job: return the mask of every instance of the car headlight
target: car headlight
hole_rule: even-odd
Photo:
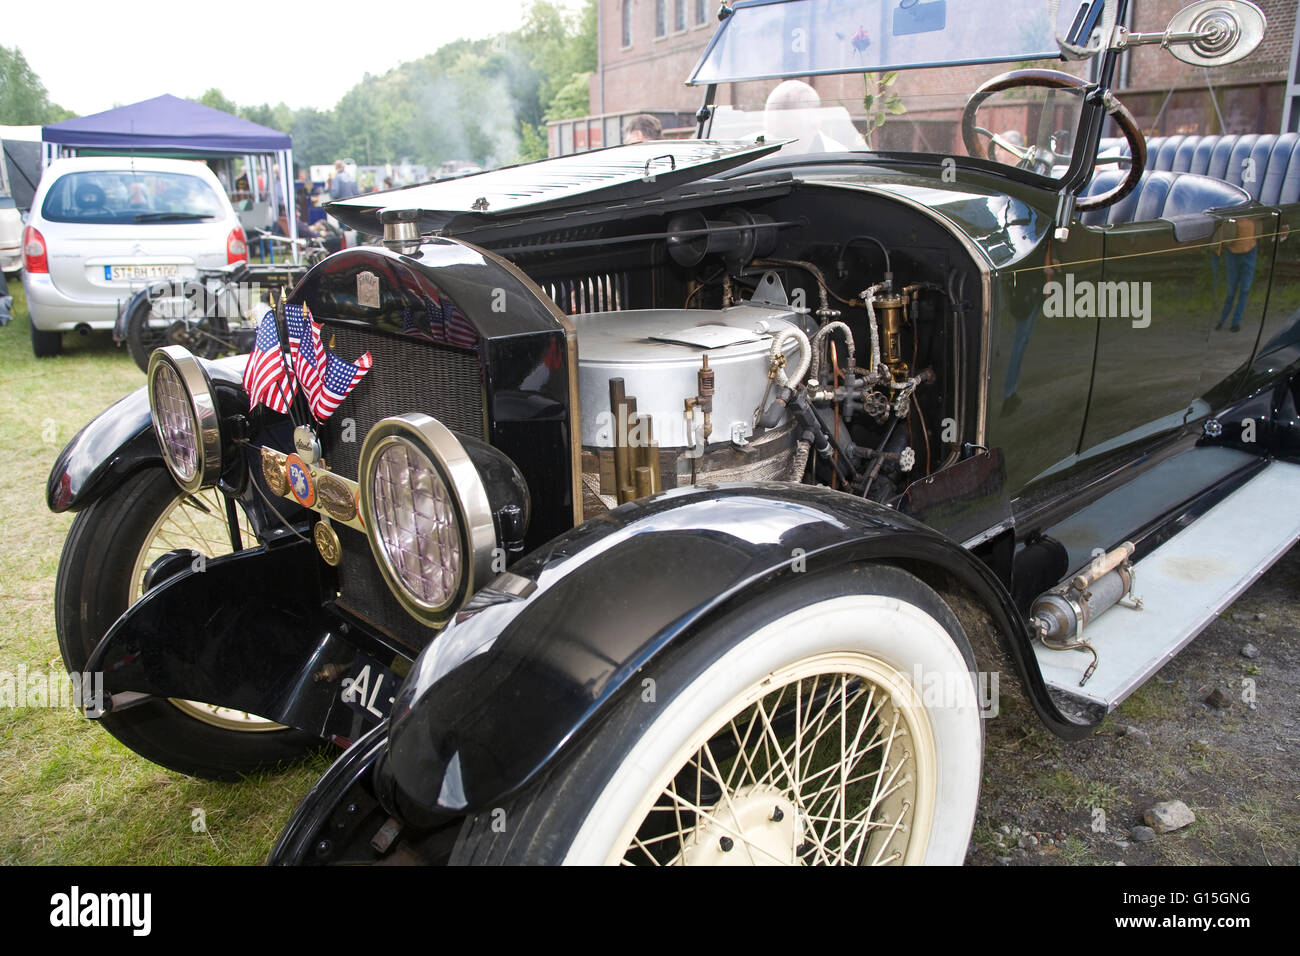
[[[174,477],[184,490],[191,493],[215,484],[220,477],[222,441],[216,398],[208,375],[198,359],[182,346],[169,346],[155,350],[151,356],[148,373],[149,396],[155,432],[165,460]]]
[[[411,413],[381,420],[367,434],[360,453],[359,482],[360,515],[379,566],[391,590],[411,614],[427,626],[439,627],[487,578],[497,541],[489,498],[480,475],[465,448],[445,426],[427,414]]]

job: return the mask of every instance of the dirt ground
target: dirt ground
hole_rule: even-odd
[[[1023,701],[1003,695],[1001,716],[987,721],[983,792],[967,863],[984,865],[1149,864],[1298,865],[1300,858],[1300,617],[1295,609],[1300,590],[1300,547],[1295,547],[1086,739],[1070,744],[1045,731]],[[1182,800],[1197,817],[1189,826],[1142,842],[1131,832],[1149,807],[1166,800]],[[1242,654],[1246,644],[1258,649],[1258,657]],[[1217,688],[1224,695],[1207,703]]]

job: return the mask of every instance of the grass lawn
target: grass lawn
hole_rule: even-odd
[[[0,706],[0,863],[133,864],[260,863],[294,808],[328,763],[324,758],[289,772],[230,785],[200,781],[156,767],[116,742],[110,735],[68,708]],[[76,431],[113,401],[143,384],[143,375],[107,333],[64,337],[64,356],[38,361],[32,356],[27,312],[21,284],[13,279],[14,320],[0,330],[0,586],[0,675],[64,674],[54,627],[54,584],[61,548],[74,515],[49,513],[45,504],[45,481],[54,458]],[[207,829],[197,826],[200,809]]]

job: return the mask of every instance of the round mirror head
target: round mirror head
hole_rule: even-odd
[[[1266,18],[1261,9],[1247,0],[1198,0],[1176,12],[1169,24],[1168,32],[1172,34],[1187,33],[1200,33],[1202,37],[1190,43],[1171,43],[1167,49],[1179,60],[1197,66],[1208,67],[1225,65],[1239,61],[1254,51],[1262,41],[1266,25]]]

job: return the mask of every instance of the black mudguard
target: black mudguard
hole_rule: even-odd
[[[79,431],[57,456],[47,480],[47,506],[55,512],[80,510],[141,468],[153,464],[162,464],[163,460],[153,429],[147,387],[141,387],[113,404]],[[202,361],[214,385],[242,389],[242,374],[247,359],[243,356],[215,361]]]
[[[309,541],[288,540],[271,547],[258,547],[214,559],[179,572],[149,592],[123,614],[92,652],[86,671],[103,674],[104,714],[140,701],[140,696],[194,700],[244,711],[326,738],[357,739],[363,730],[379,721],[342,701],[343,678],[368,664],[383,668],[393,661],[391,653],[384,664],[352,643],[352,632],[329,612],[325,602],[334,592],[314,547]]]
[[[497,805],[541,772],[651,660],[757,591],[780,586],[792,576],[865,560],[899,560],[939,567],[984,601],[1034,708],[1053,731],[1070,739],[1084,735],[1090,727],[1062,714],[1051,700],[1035,663],[1028,630],[995,574],[972,554],[923,524],[878,504],[822,488],[774,483],[708,486],[677,491],[624,506],[570,531],[520,561],[507,576],[488,586],[421,655],[394,705],[386,772],[411,804],[436,812],[473,812]]]
[[[128,334],[128,319],[139,303],[149,298],[150,291],[147,287],[140,290],[128,301],[124,307],[120,308],[112,331],[113,343],[120,345],[126,341]]]

